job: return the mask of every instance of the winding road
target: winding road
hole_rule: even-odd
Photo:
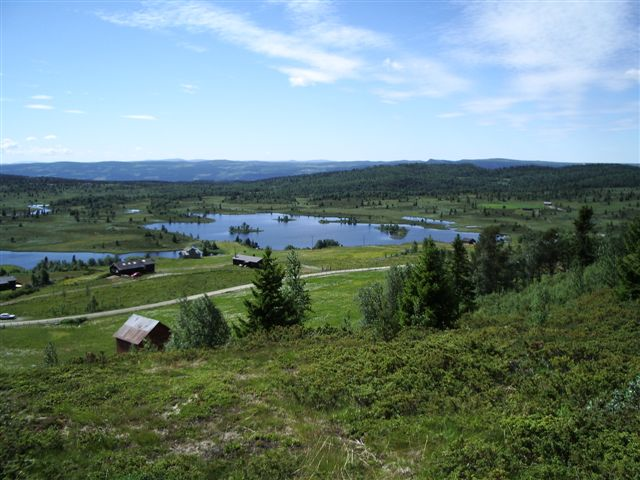
[[[18,327],[38,325],[57,324],[65,320],[83,317],[88,319],[92,319],[122,314],[131,313],[138,311],[163,307],[173,305],[180,302],[183,298],[177,298],[160,302],[100,312],[84,314],[78,314],[70,316],[31,320],[23,320],[4,322],[0,323],[0,328],[11,327]],[[390,266],[374,267],[326,271],[301,275],[301,278],[312,278],[351,273],[384,270],[388,270]],[[208,292],[201,293],[188,296],[186,299],[190,301],[196,299],[204,294],[209,297],[217,296],[229,293],[237,292],[251,288],[254,284],[250,283]]]

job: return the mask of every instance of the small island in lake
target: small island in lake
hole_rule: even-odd
[[[229,229],[229,233],[232,234],[242,234],[257,233],[262,231],[262,230],[256,227],[251,227],[248,223],[244,222],[240,225],[234,226],[230,226]]]
[[[287,223],[293,221],[295,221],[295,218],[285,214],[286,215],[278,216],[277,219],[276,219],[278,223]]]
[[[382,224],[378,227],[381,232],[388,233],[392,238],[397,239],[403,239],[407,234],[409,230],[405,227],[401,226],[397,224]]]

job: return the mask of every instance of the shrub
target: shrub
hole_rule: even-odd
[[[56,349],[52,342],[48,342],[44,350],[44,365],[48,367],[54,366],[58,365],[59,361]]]
[[[229,340],[230,330],[222,314],[209,298],[205,295],[190,303],[184,298],[180,303],[180,312],[169,343],[170,348],[184,349],[193,348],[209,348],[225,344]]]

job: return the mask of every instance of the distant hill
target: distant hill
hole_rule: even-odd
[[[482,168],[473,164],[456,162],[436,164],[425,162],[407,163],[395,165],[378,165],[366,169],[334,172],[268,179],[253,182],[233,183],[218,187],[218,192],[231,198],[244,199],[252,198],[255,202],[270,198],[281,198],[310,197],[318,199],[339,198],[397,198],[397,194],[408,195],[442,195],[475,192],[493,193],[497,196],[526,193],[535,196],[548,195],[556,198],[602,188],[636,188],[640,183],[640,168],[628,165],[614,164],[593,164],[568,166],[563,168],[552,168],[537,166],[524,166],[505,168]]]
[[[50,177],[84,180],[121,181],[168,181],[175,182],[208,181],[222,182],[237,181],[251,181],[277,177],[299,175],[366,168],[384,163],[398,164],[402,162],[334,161],[240,161],[218,160],[191,160],[169,159],[171,160],[155,160],[120,162],[116,161],[96,162],[63,162],[16,164],[2,165],[0,173],[5,174],[38,177]]]
[[[48,177],[87,180],[122,181],[169,181],[174,182],[207,181],[224,182],[261,180],[270,178],[361,169],[379,165],[395,165],[409,163],[409,161],[327,161],[323,160],[311,161],[251,161],[166,159],[122,162],[116,161],[94,162],[65,162],[10,164],[0,166],[2,174],[38,177]],[[494,169],[529,166],[564,167],[572,164],[536,161],[523,161],[497,158],[493,159],[461,160],[457,161],[432,159],[427,162],[417,162],[425,164],[470,164],[486,169]]]
[[[531,166],[558,168],[581,164],[532,160],[519,160],[500,158],[492,158],[488,159],[465,159],[454,161],[450,160],[430,159],[427,163],[436,164],[471,164],[482,168],[491,169],[510,168],[514,167]]]

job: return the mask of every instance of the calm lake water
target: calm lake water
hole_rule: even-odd
[[[470,232],[459,232],[454,229],[434,229],[421,226],[401,225],[407,229],[407,234],[401,238],[393,237],[386,233],[380,231],[377,224],[364,224],[350,225],[338,223],[339,218],[327,217],[297,216],[287,223],[277,221],[278,216],[285,216],[277,213],[263,213],[259,214],[227,215],[207,215],[214,221],[210,223],[156,223],[145,226],[149,229],[159,230],[164,226],[167,230],[186,234],[202,240],[233,241],[237,234],[229,234],[229,227],[240,225],[244,222],[255,228],[259,228],[261,232],[237,235],[243,240],[247,237],[256,242],[263,248],[268,246],[279,251],[289,245],[300,248],[311,248],[319,239],[333,239],[345,246],[386,245],[406,243],[416,241],[420,243],[425,238],[430,237],[439,242],[451,242],[458,233],[464,238],[478,238],[479,234]],[[97,260],[115,254],[90,252],[49,252],[43,251],[31,252],[0,251],[0,265],[14,265],[29,269],[34,268],[38,262],[46,257],[50,260],[63,260],[71,262],[74,254],[77,260],[88,261],[91,257]],[[150,257],[178,258],[178,251],[149,252]],[[143,257],[148,252],[131,252],[118,255],[122,259],[132,256]]]
[[[0,251],[0,265],[13,265],[28,269],[32,269],[42,260],[46,257],[50,260],[66,261],[71,262],[74,255],[79,260],[88,261],[91,257],[97,260],[110,256],[114,257],[116,254],[107,253],[85,252],[48,252],[44,251],[30,252]],[[178,258],[178,250],[174,251],[154,252],[149,252],[150,257],[174,258]],[[148,253],[144,252],[132,252],[117,255],[122,259],[133,256],[138,257],[143,257]]]
[[[405,237],[395,238],[386,233],[380,231],[377,224],[364,224],[350,225],[337,223],[337,218],[328,217],[296,216],[290,223],[278,222],[277,217],[285,215],[277,213],[262,213],[238,215],[213,214],[206,216],[214,221],[210,223],[158,223],[147,225],[146,228],[157,230],[163,227],[170,231],[183,233],[203,240],[234,241],[236,234],[229,234],[229,227],[240,225],[244,222],[262,231],[255,233],[238,235],[243,240],[247,237],[256,242],[263,248],[268,246],[279,251],[289,245],[301,248],[311,248],[319,239],[334,239],[344,246],[381,245],[399,244],[416,241],[420,243],[425,238],[430,237],[439,242],[452,242],[458,233],[464,238],[478,238],[479,233],[459,232],[453,229],[433,229],[410,225],[401,225],[408,230]],[[330,223],[320,223],[321,219]]]

